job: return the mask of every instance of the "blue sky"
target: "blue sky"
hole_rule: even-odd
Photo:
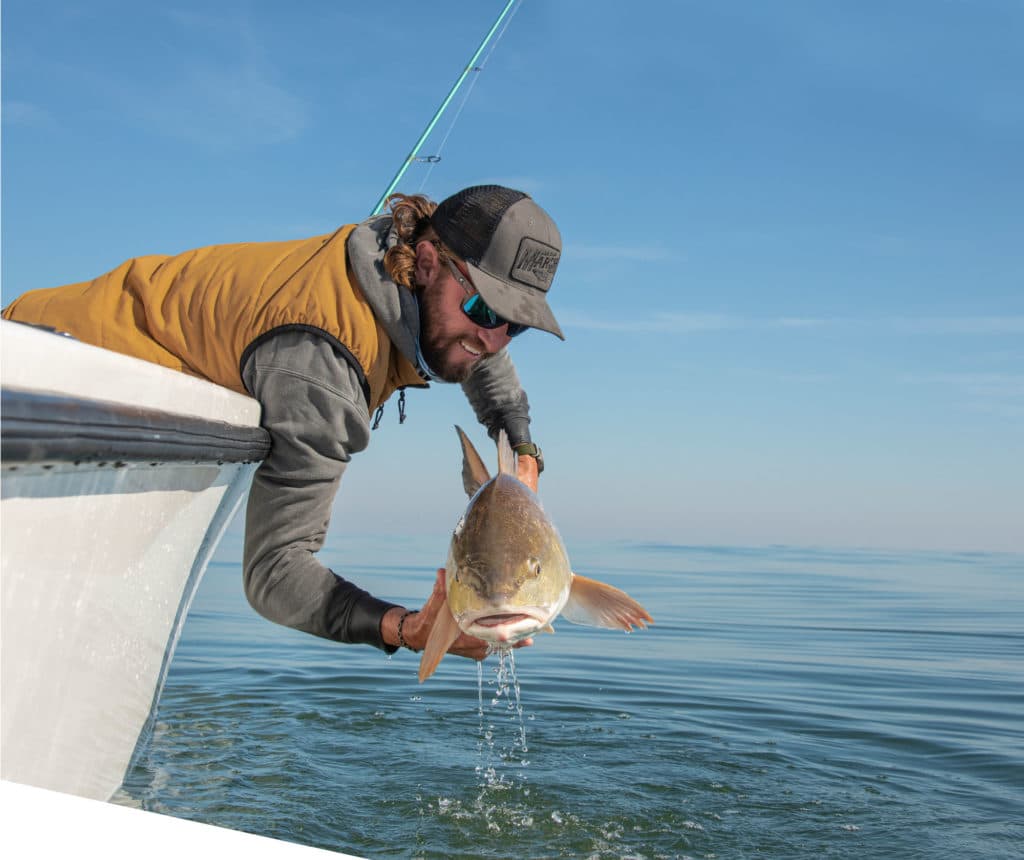
[[[415,165],[400,188],[442,197],[466,185],[496,181],[526,190],[557,218],[565,249],[551,299],[568,341],[530,332],[512,350],[533,404],[534,432],[550,463],[540,491],[568,541],[614,537],[694,544],[798,544],[1024,551],[1024,5],[1016,0],[588,3],[576,0],[524,0],[473,87],[434,167]],[[129,257],[225,242],[273,240],[318,234],[366,216],[500,9],[501,1],[372,4],[339,2],[68,2],[8,0],[3,5],[3,297],[98,275]],[[441,551],[462,504],[454,423],[474,426],[461,392],[450,387],[409,394],[409,421],[399,428],[393,403],[369,450],[355,459],[344,481],[331,530],[439,536]],[[461,102],[459,97],[422,152],[434,155]]]

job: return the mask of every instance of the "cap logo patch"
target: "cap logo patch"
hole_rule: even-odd
[[[559,250],[536,240],[527,237],[522,239],[510,275],[512,279],[544,291],[549,290],[560,256]]]

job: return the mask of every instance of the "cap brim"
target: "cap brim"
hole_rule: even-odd
[[[545,298],[545,293],[541,290],[508,282],[494,276],[465,260],[472,282],[487,304],[500,316],[507,320],[551,333],[563,340],[566,340]]]

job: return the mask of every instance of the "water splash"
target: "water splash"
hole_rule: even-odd
[[[478,759],[476,771],[480,778],[480,800],[490,791],[520,790],[529,795],[523,770],[528,766],[526,730],[519,683],[516,671],[514,653],[511,649],[497,650],[498,660],[493,669],[493,677],[485,683],[483,662],[478,662]],[[485,685],[488,691],[489,704],[485,707]],[[510,724],[512,736],[510,742],[502,739],[507,737]]]

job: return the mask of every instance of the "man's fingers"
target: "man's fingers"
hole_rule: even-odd
[[[525,455],[518,457],[517,470],[517,475],[518,479],[529,487],[533,492],[537,492],[539,472],[536,459],[531,456]]]
[[[478,661],[482,660],[492,652],[490,643],[466,634],[462,634],[449,649],[449,653],[473,659]],[[516,649],[530,646],[534,643],[532,637],[515,643],[510,647]]]
[[[428,620],[433,621],[445,600],[444,570],[442,567],[438,572],[432,591],[420,611],[421,615],[425,616],[423,620]]]

